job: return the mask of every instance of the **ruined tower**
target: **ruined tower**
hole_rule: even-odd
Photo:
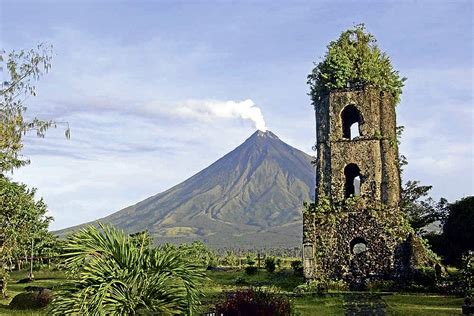
[[[406,230],[402,229],[403,221],[398,205],[400,200],[400,176],[398,162],[395,104],[392,94],[373,88],[362,88],[347,90],[333,90],[315,102],[317,139],[316,182],[316,205],[304,214],[304,271],[307,279],[325,278],[346,280],[350,283],[372,278],[383,278],[392,275],[400,263],[397,257],[401,242],[406,238]]]
[[[391,95],[372,89],[353,91],[332,91],[315,107],[317,132],[317,177],[316,181],[317,191],[316,198],[329,197],[334,202],[342,201],[352,195],[359,195],[372,201],[381,202],[389,206],[398,206],[400,198],[400,178],[397,160],[395,105]]]
[[[307,204],[303,213],[303,260],[304,274],[307,280],[342,280],[354,288],[362,288],[372,279],[403,278],[408,280],[418,267],[432,265],[434,259],[415,235],[413,229],[400,209],[401,192],[395,108],[400,99],[405,78],[401,78],[391,64],[389,57],[377,47],[375,36],[365,31],[365,26],[361,24],[342,32],[338,39],[329,43],[327,53],[307,77],[312,101],[316,115],[317,152],[316,167],[316,202]]]

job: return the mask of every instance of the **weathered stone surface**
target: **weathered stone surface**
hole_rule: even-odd
[[[316,191],[316,205],[313,211],[305,212],[303,221],[304,267],[305,276],[309,279],[328,278],[345,280],[351,283],[362,283],[369,278],[386,278],[394,275],[396,271],[405,269],[399,265],[410,264],[399,257],[407,255],[401,245],[407,238],[409,233],[399,208],[400,194],[400,175],[397,158],[395,103],[392,96],[374,89],[365,89],[356,91],[333,91],[315,105],[317,130]],[[355,122],[359,124],[359,136],[351,138],[350,125]],[[359,191],[354,188],[359,185],[354,181],[354,177],[360,178],[360,197],[352,197]],[[367,249],[359,253],[352,248]]]
[[[315,106],[317,130],[317,197],[325,196],[335,200],[344,199],[343,188],[340,183],[344,177],[344,167],[351,162],[358,165],[362,174],[361,188],[364,193],[374,200],[383,202],[389,205],[397,206],[400,198],[400,176],[397,162],[398,152],[396,144],[396,119],[393,98],[374,89],[356,91],[338,91],[332,92]],[[360,135],[352,140],[343,136],[344,124],[341,114],[349,106],[355,107],[360,115],[359,126]]]

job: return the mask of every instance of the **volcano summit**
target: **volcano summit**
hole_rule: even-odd
[[[130,233],[148,230],[158,243],[169,242],[189,242],[195,240],[201,240],[216,248],[231,247],[237,248],[287,247],[299,247],[302,239],[302,212],[303,202],[312,200],[314,192],[314,169],[311,162],[314,158],[297,149],[286,144],[270,131],[257,131],[238,147],[192,177],[164,192],[155,195],[97,221],[106,224],[111,224]],[[79,227],[73,227],[59,232],[60,234]]]

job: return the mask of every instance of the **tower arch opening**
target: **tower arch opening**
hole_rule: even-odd
[[[351,196],[356,196],[360,195],[361,176],[360,169],[357,165],[358,164],[350,163],[344,169],[345,181],[344,196],[345,198],[349,198]]]
[[[360,130],[360,126],[363,122],[362,116],[358,109],[352,104],[346,106],[341,113],[342,126],[342,130],[343,138],[350,139],[350,140],[361,135]]]

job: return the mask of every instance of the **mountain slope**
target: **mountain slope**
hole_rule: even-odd
[[[314,172],[311,163],[312,157],[286,144],[270,131],[265,132],[257,131],[241,145],[202,171],[172,188],[99,220],[101,222],[115,225],[130,233],[148,229],[159,242],[185,242],[197,239],[203,240],[215,247],[292,247],[300,245],[302,233],[302,219],[301,210],[303,202],[310,200],[314,189]]]

